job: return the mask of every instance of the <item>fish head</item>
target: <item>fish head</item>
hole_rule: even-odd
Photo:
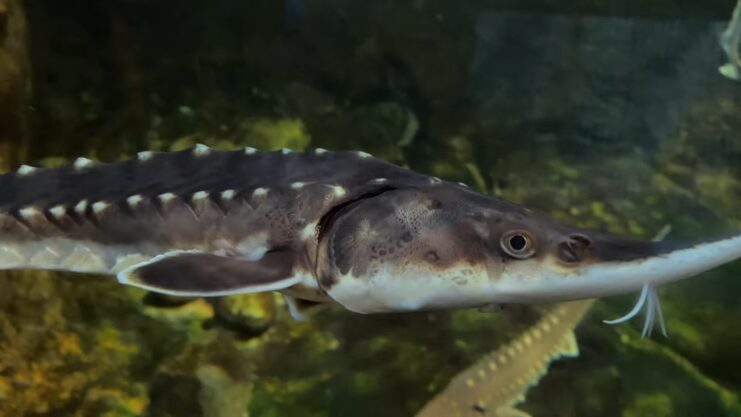
[[[352,203],[333,214],[320,233],[316,262],[316,271],[320,287],[333,299],[352,311],[363,312],[405,311],[483,306],[489,304],[534,303],[563,301],[600,297],[637,291],[646,283],[657,285],[697,274],[741,256],[741,236],[703,244],[676,244],[635,239],[572,226],[558,222],[544,214],[452,184],[445,183],[423,188],[390,190]]]

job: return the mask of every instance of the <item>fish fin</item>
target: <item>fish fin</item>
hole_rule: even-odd
[[[324,306],[327,304],[323,303],[300,299],[290,296],[284,294],[284,298],[290,314],[293,319],[298,322],[302,322],[307,320],[314,314]]]
[[[273,291],[287,288],[299,282],[301,278],[293,276],[294,253],[289,250],[267,252],[262,258],[256,261],[250,261],[238,258],[221,256],[194,251],[174,251],[165,253],[145,262],[128,267],[116,275],[120,283],[134,286],[158,293],[181,296],[216,296]]]
[[[570,357],[578,357],[580,352],[579,351],[578,343],[575,335],[573,331],[569,331],[559,342],[556,346],[556,351],[555,358]]]

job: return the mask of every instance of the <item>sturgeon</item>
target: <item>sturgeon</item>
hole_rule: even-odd
[[[414,417],[531,417],[528,413],[514,407],[524,401],[528,390],[537,384],[544,375],[553,361],[563,358],[574,358],[580,354],[574,330],[592,304],[594,300],[582,300],[558,304],[546,311],[536,323],[513,339],[499,348],[488,353],[473,364],[453,377],[446,388],[433,397]]]
[[[251,147],[238,151],[219,151],[200,145],[181,152],[142,152],[131,160],[104,164],[80,157],[68,166],[47,169],[25,166],[0,177],[0,269],[40,269],[114,275],[120,283],[175,296],[217,296],[278,290],[289,297],[318,303],[335,302],[358,314],[472,307],[490,308],[503,304],[555,302],[603,297],[643,290],[638,310],[647,304],[651,313],[659,307],[654,287],[686,278],[741,258],[741,234],[711,241],[685,244],[644,241],[566,225],[516,204],[475,191],[462,184],[444,181],[379,160],[364,152],[323,150],[259,152]]]

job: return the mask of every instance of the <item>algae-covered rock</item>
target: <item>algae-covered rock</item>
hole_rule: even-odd
[[[203,417],[248,417],[247,405],[250,403],[252,387],[251,384],[245,381],[235,381],[229,374],[221,368],[213,366],[203,366],[196,371],[201,386],[201,390],[199,394],[199,401],[204,410]]]
[[[694,365],[665,345],[663,340],[642,339],[639,330],[631,326],[609,328],[600,323],[599,318],[610,316],[611,308],[607,305],[599,303],[590,316],[585,320],[577,333],[581,347],[580,359],[555,364],[539,386],[532,390],[524,407],[534,415],[584,415],[624,416],[659,415],[682,416],[702,415],[735,416],[741,411],[741,401],[736,393],[715,382]],[[580,397],[578,401],[573,400],[573,392],[579,393]],[[607,392],[611,395],[601,395]]]
[[[306,130],[306,128],[300,119],[281,119],[277,120],[261,119],[243,121],[237,129],[244,131],[244,135],[248,140],[250,144],[261,150],[278,150],[282,148],[297,150],[303,150],[307,148],[311,141],[310,136]]]
[[[257,294],[239,295],[221,298],[214,302],[216,313],[215,320],[217,324],[230,329],[235,332],[243,335],[243,337],[250,337],[264,333],[274,321],[278,319],[278,315],[277,308],[284,308],[276,305],[276,299],[278,295],[268,293],[266,294]]]
[[[638,396],[622,413],[622,417],[646,417],[650,416],[657,417],[669,417],[675,414],[671,400],[668,395],[662,394],[658,394]]]
[[[229,334],[221,332],[211,332],[210,334],[191,343],[182,350],[162,363],[153,378],[150,393],[152,400],[143,415],[151,417],[168,416],[206,416],[210,417],[247,416],[247,408],[250,402],[254,363],[237,348],[233,338]]]
[[[147,402],[147,385],[137,362],[140,357],[156,357],[166,351],[168,344],[177,343],[177,339],[162,326],[139,315],[138,300],[124,291],[117,291],[100,304],[100,295],[116,285],[112,283],[47,273],[7,273],[2,276],[5,282],[0,300],[0,378],[4,399],[0,408],[0,415],[13,416],[38,415],[77,415],[94,410],[96,415],[115,414],[121,410],[131,410],[138,414]],[[161,345],[143,353],[141,341],[144,337]]]

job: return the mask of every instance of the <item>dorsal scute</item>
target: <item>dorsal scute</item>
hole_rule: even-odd
[[[86,223],[91,213],[96,220],[99,214],[145,212],[153,205],[162,207],[179,202],[193,206],[201,203],[216,204],[222,211],[232,204],[259,204],[272,198],[288,198],[307,195],[318,186],[331,188],[331,199],[350,199],[376,186],[391,186],[400,182],[416,181],[423,176],[374,158],[361,151],[331,151],[321,148],[298,151],[275,150],[263,152],[251,147],[227,151],[199,145],[190,149],[172,152],[145,150],[135,153],[127,161],[109,162],[94,162],[91,158],[80,157],[59,168],[35,168],[24,165],[15,172],[0,176],[0,212],[8,213],[29,207],[37,207],[47,218],[56,219],[67,216]]]

